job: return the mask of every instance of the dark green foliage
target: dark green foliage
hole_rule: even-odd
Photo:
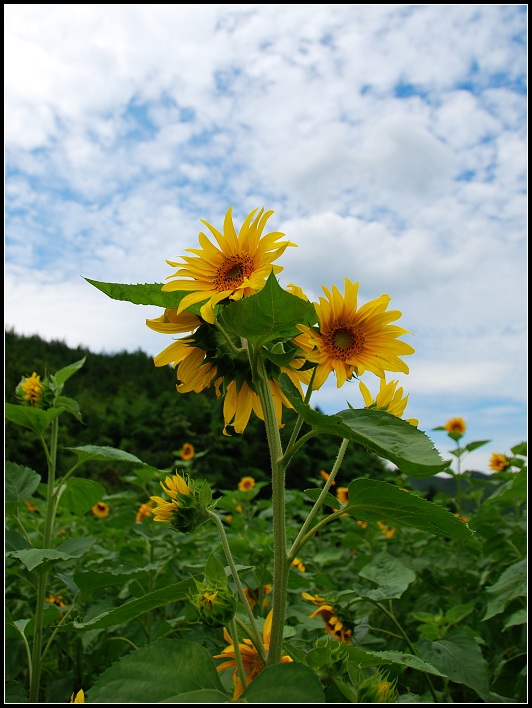
[[[172,467],[184,442],[192,443],[197,453],[207,451],[206,456],[195,459],[194,470],[218,488],[231,488],[244,476],[252,476],[258,481],[270,480],[269,456],[263,423],[253,415],[243,435],[222,436],[223,423],[222,402],[209,390],[201,394],[177,394],[175,372],[171,367],[155,368],[152,358],[140,350],[134,353],[96,354],[82,348],[73,349],[58,340],[47,342],[37,336],[23,336],[7,330],[5,337],[5,363],[6,402],[16,403],[15,390],[22,376],[28,376],[35,372],[42,377],[86,356],[86,364],[68,383],[69,396],[78,401],[83,418],[82,424],[71,415],[60,416],[60,439],[64,447],[90,444],[115,447],[127,451],[160,470]],[[321,468],[330,473],[330,466],[336,455],[339,441],[334,436],[323,436],[309,441],[288,468],[287,483],[291,488],[305,489],[310,479],[319,476]],[[46,471],[36,449],[33,432],[9,423],[6,429],[5,457],[39,472],[46,482]],[[354,478],[376,475],[383,480],[389,473],[380,458],[356,444],[349,444],[337,485],[346,485]],[[103,483],[109,492],[119,491],[122,469],[114,464],[87,463],[85,474]],[[295,413],[284,410],[282,438],[288,440],[295,421]],[[58,462],[58,474],[64,473],[73,463],[72,455],[61,453]]]

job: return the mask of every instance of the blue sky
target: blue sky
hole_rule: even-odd
[[[83,276],[109,282],[161,282],[174,271],[166,264],[196,245],[202,218],[219,227],[232,204],[236,226],[257,206],[275,210],[268,228],[282,231],[299,246],[283,254],[280,284],[298,283],[313,301],[322,294],[321,287],[359,280],[361,303],[387,292],[417,353],[409,357],[410,375],[396,376],[410,396],[406,416],[416,417],[444,456],[452,445],[443,432],[429,432],[452,417],[463,416],[468,426],[464,442],[490,438],[493,442],[470,455],[465,466],[486,470],[491,452],[504,452],[526,438],[527,408],[527,85],[527,5],[16,5],[5,5],[5,325],[18,331],[106,352],[140,349],[154,356],[171,341],[145,327],[145,319],[160,315],[160,310],[110,300],[83,281]],[[355,382],[337,389],[333,377],[312,399],[326,413],[364,405]],[[378,382],[369,375],[363,379],[374,393]]]

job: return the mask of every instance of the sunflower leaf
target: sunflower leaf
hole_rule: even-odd
[[[374,409],[348,409],[333,415],[326,415],[314,410],[303,401],[299,392],[286,374],[280,374],[279,382],[283,391],[301,417],[319,433],[330,434],[358,443],[393,463],[403,472],[417,478],[427,478],[446,468],[449,463],[442,460],[432,442],[425,433],[403,420],[386,412]]]
[[[181,301],[188,293],[184,291],[162,292],[163,283],[137,284],[130,284],[110,283],[93,280],[88,278],[84,278],[87,282],[95,287],[112,299],[129,302],[139,305],[153,305],[173,309],[177,309]],[[194,306],[187,308],[187,310],[199,315],[202,303],[199,303]]]
[[[432,533],[438,535],[456,539],[464,539],[470,537],[472,533],[465,523],[446,510],[407,491],[388,483],[374,480],[358,479],[350,483],[348,490],[348,505],[344,510],[357,519],[365,521],[383,521],[387,520]]]
[[[297,323],[311,325],[316,322],[316,313],[313,304],[282,289],[272,271],[263,289],[255,294],[227,305],[223,310],[220,317],[220,322],[227,332],[248,340],[257,346],[262,346],[270,342],[281,340],[289,340],[298,335]]]

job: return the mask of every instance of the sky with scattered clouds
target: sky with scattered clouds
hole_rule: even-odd
[[[527,436],[527,5],[162,5],[68,5],[6,4],[5,10],[5,326],[21,334],[35,334],[99,352],[142,350],[156,356],[171,340],[146,328],[144,319],[159,316],[161,310],[108,299],[82,278],[121,283],[161,282],[174,271],[166,264],[196,245],[202,218],[221,229],[225,212],[232,205],[237,229],[251,210],[263,206],[274,211],[267,228],[282,231],[297,245],[281,257],[280,284],[298,283],[313,301],[332,283],[343,289],[344,277],[360,282],[360,303],[389,293],[392,307],[404,313],[398,323],[414,334],[403,337],[417,350],[408,360],[410,375],[394,375],[410,395],[405,416],[416,417],[445,457],[454,446],[444,433],[430,431],[456,415],[464,418],[468,427],[463,442],[488,439],[492,442],[466,458],[466,466],[486,470],[491,452],[507,453]],[[326,413],[364,405],[355,381],[337,389],[332,376],[312,400]],[[363,379],[375,394],[377,381],[370,375]]]

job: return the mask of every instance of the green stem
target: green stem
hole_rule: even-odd
[[[32,667],[29,696],[29,703],[39,703],[39,697],[42,661],[43,624],[45,599],[49,570],[40,570],[37,589],[32,658]],[[45,441],[41,438],[48,464],[47,498],[45,524],[43,539],[43,549],[50,548],[54,521],[54,491],[58,438],[58,417],[51,421],[50,451],[47,447]]]
[[[252,628],[254,636],[252,640],[261,659],[265,664],[266,660],[266,655],[262,639],[256,621],[240,580],[232,555],[223,524],[217,515],[206,508],[207,515],[211,517],[215,522],[219,532],[227,561],[240,598],[244,606]]]
[[[323,501],[331,486],[343,460],[348,443],[348,439],[343,439],[339,449],[337,455],[334,465],[322,491],[311,510],[292,546],[288,554],[288,561],[291,563],[296,556],[303,544],[302,539],[306,538],[305,535],[312,521],[322,505]]]
[[[388,610],[384,605],[377,601],[369,600],[379,608],[393,623],[396,626],[402,637],[404,639],[413,655],[420,658],[418,653],[407,634],[404,630],[402,626],[396,618],[393,612]],[[431,694],[435,703],[439,702],[433,685],[429,675],[425,672],[422,672],[424,675]]]
[[[225,330],[220,324],[215,317],[214,325],[224,338],[225,342],[230,350],[234,355],[239,356],[246,353],[246,347],[237,347],[231,339]]]
[[[240,650],[237,626],[236,623],[235,618],[233,618],[230,623],[229,628],[235,651],[235,656],[237,667],[238,675],[244,691],[247,686],[247,680],[243,665],[242,658]]]
[[[285,506],[285,467],[282,460],[283,453],[273,398],[263,360],[258,351],[256,361],[256,378],[254,382],[261,402],[270,454],[272,475],[273,546],[274,554],[273,581],[273,614],[267,662],[267,667],[281,662],[283,634],[289,571],[290,565],[287,560],[286,547]]]

